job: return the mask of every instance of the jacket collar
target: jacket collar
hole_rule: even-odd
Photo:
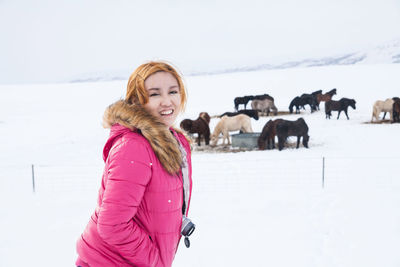
[[[147,139],[156,155],[166,171],[172,174],[178,173],[182,165],[182,156],[179,147],[178,142],[173,133],[165,127],[166,126],[145,110],[141,105],[134,104],[130,104],[123,100],[119,100],[108,107],[105,111],[103,118],[103,127],[108,128],[112,128],[110,135],[114,140],[121,133],[127,132],[126,127],[130,131],[138,131]]]

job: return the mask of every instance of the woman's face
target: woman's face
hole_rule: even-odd
[[[143,107],[151,114],[157,118],[169,128],[174,124],[176,118],[180,111],[181,97],[180,90],[177,79],[171,74],[167,72],[157,72],[151,75],[145,80],[144,84],[149,96],[149,101]]]

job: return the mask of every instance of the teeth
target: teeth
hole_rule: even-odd
[[[161,115],[169,115],[173,113],[173,110],[168,110],[170,111],[163,111],[162,110]]]

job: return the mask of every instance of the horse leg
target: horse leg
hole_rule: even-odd
[[[384,120],[387,112],[384,112],[383,119],[381,120]]]
[[[225,145],[225,142],[227,138],[226,136],[226,132],[224,132],[223,135],[223,143],[221,144]],[[229,143],[229,140],[228,141]]]
[[[303,146],[307,148],[308,148],[308,141],[309,137],[307,134],[303,136]]]
[[[348,112],[347,114],[347,109],[344,110],[344,111],[347,118],[349,121]]]
[[[227,131],[225,135],[224,133],[224,138],[227,139],[227,144],[230,145],[231,144],[230,141],[229,135],[229,131]],[[225,142],[224,143],[225,145]]]
[[[338,120],[341,112],[341,111],[340,109],[338,112],[338,116],[337,118]]]
[[[278,135],[278,147],[280,152],[282,150],[284,145],[284,141],[285,141],[283,137],[279,137]]]
[[[275,149],[275,135],[273,135],[271,139],[272,141],[272,145],[271,149]]]
[[[300,140],[300,136],[297,136],[297,144],[296,149],[300,148],[299,147]]]
[[[269,150],[270,148],[270,138],[271,137],[267,136],[266,141],[266,149]]]
[[[198,146],[201,146],[201,135],[202,134],[198,133]]]
[[[209,134],[205,134],[205,144],[208,145],[209,145],[210,139],[210,135]]]

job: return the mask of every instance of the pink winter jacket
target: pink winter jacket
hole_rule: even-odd
[[[110,136],[104,148],[103,155],[105,166],[96,209],[83,233],[77,242],[77,251],[79,256],[76,265],[95,267],[128,266],[151,266],[158,267],[171,266],[177,249],[181,234],[183,195],[183,187],[182,174],[171,175],[164,169],[146,138],[141,134],[118,124],[114,124],[111,129]],[[191,173],[190,146],[185,137],[181,134],[174,133],[187,152],[190,182],[190,194],[192,189]]]

